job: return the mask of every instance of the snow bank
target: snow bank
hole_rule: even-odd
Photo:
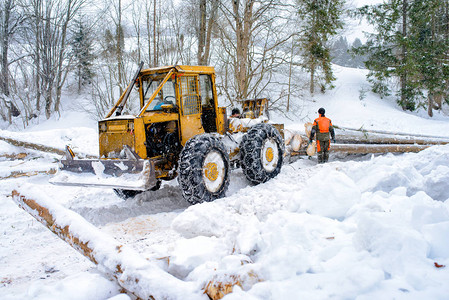
[[[322,170],[308,180],[306,188],[301,191],[302,196],[296,200],[291,201],[290,205],[298,208],[297,210],[332,218],[340,219],[345,217],[346,213],[354,204],[360,200],[361,194],[356,184],[344,173],[334,170],[330,171],[326,169]]]
[[[448,179],[449,145],[432,147],[417,154],[379,156],[363,162],[343,163],[337,162],[317,166],[303,185],[306,169],[285,170],[275,179],[265,184],[242,190],[229,198],[192,206],[178,216],[172,224],[173,228],[186,238],[173,249],[172,256],[174,262],[172,270],[191,280],[197,280],[205,284],[216,274],[239,275],[254,274],[243,289],[239,287],[224,299],[323,299],[422,298],[445,299],[449,290],[446,283],[449,278],[449,272],[445,265],[449,263],[449,196],[447,186]],[[230,268],[226,263],[231,257],[241,262]],[[292,168],[299,167],[301,163],[295,163]]]

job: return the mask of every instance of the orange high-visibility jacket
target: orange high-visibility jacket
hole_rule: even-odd
[[[310,139],[311,141],[314,137],[315,133],[317,134],[317,140],[329,140],[329,132],[331,135],[332,139],[335,139],[335,133],[330,119],[324,116],[321,116],[314,120],[313,126],[311,132]]]

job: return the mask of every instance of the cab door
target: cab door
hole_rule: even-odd
[[[201,100],[199,93],[199,75],[180,74],[178,78],[179,88],[179,94],[181,107],[180,124],[181,144],[184,146],[189,139],[194,136],[205,132],[201,120],[202,109]]]

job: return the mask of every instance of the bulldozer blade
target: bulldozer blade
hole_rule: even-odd
[[[62,165],[54,177],[49,182],[56,185],[95,187],[102,187],[145,191],[156,185],[154,162],[150,160],[130,160],[120,159],[108,160],[74,159],[61,160]]]

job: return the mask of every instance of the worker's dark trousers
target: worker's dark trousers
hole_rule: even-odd
[[[317,140],[318,156],[318,163],[323,163],[327,162],[329,158],[330,140],[321,141]]]

